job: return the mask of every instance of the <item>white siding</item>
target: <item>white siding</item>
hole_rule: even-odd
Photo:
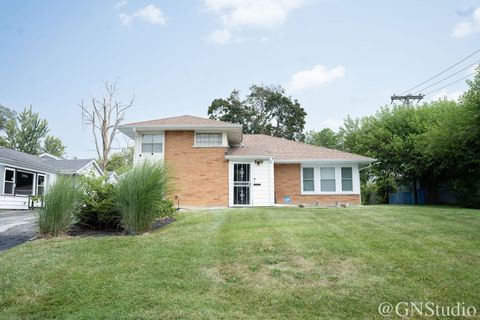
[[[162,160],[164,159],[165,143],[165,136],[163,131],[157,131],[153,132],[148,131],[150,132],[138,132],[135,139],[134,154],[134,164],[138,164],[141,161],[147,159],[155,161]],[[142,153],[142,134],[162,134],[163,136],[162,149],[162,153]]]
[[[24,196],[19,196],[1,195],[0,198],[0,209],[20,209],[24,210],[28,209],[28,197]]]

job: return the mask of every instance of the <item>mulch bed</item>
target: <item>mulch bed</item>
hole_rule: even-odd
[[[66,236],[77,237],[93,237],[116,236],[124,236],[128,234],[123,230],[92,230],[84,229],[77,227],[73,227],[66,232]],[[166,218],[157,219],[151,226],[150,231],[154,231],[164,227],[177,220],[171,217],[164,217]]]

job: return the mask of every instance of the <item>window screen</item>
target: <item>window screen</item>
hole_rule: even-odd
[[[162,153],[163,145],[163,135],[159,134],[143,134],[142,137],[142,153]]]
[[[303,191],[307,192],[312,191],[314,191],[314,168],[303,168]]]
[[[343,167],[345,168],[341,168],[342,187],[342,191],[353,191],[353,185],[352,168],[348,167]]]
[[[196,133],[196,146],[222,146],[223,144],[222,137],[222,133]]]
[[[335,180],[335,168],[333,167],[322,167],[324,168],[320,168],[320,176],[321,180],[320,181],[321,187],[321,191],[324,192],[334,192],[336,191]]]

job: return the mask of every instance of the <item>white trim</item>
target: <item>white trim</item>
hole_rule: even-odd
[[[35,195],[36,183],[36,178],[37,172],[33,171],[26,170],[22,169],[15,169],[15,178],[14,191],[13,195],[16,196],[28,196]],[[31,194],[27,195],[16,194],[17,184],[17,180],[16,178],[17,172],[22,172],[24,173],[33,175],[32,187]]]
[[[358,167],[357,165],[345,165],[336,163],[338,164],[300,164],[300,194],[303,195],[355,195],[360,194],[360,185]],[[321,191],[321,185],[320,168],[324,167],[335,167],[335,187],[336,191]],[[308,168],[314,168],[314,191],[303,191],[303,167]],[[349,167],[352,168],[352,191],[342,191],[341,168],[345,167]]]
[[[35,195],[38,195],[38,179],[41,175],[42,176],[44,177],[43,188],[43,195],[45,194],[46,190],[46,183],[47,185],[46,175],[37,173],[36,175],[35,182]]]
[[[271,159],[271,157],[262,155],[263,156],[233,156],[227,155],[226,154],[225,159],[235,161],[244,161],[248,160],[257,159],[267,160]]]
[[[275,203],[275,178],[274,162],[273,158],[270,158],[271,165],[270,172],[271,177],[270,182],[270,190],[271,188],[270,201],[271,205],[274,205]]]
[[[10,168],[6,167],[4,169],[3,182],[4,180],[3,189],[3,194],[8,195],[12,195],[12,197],[15,193],[16,177],[16,171],[14,168]],[[6,170],[13,171],[13,179],[12,193],[5,193],[5,183],[7,183],[6,178]],[[9,181],[8,183],[12,183],[12,182]]]
[[[44,156],[57,160],[65,160],[65,159],[51,154],[49,153],[43,153],[39,155],[38,156],[38,157],[43,158]]]
[[[159,131],[161,130],[153,131],[146,131],[136,130],[135,134],[136,134],[134,141],[135,141],[134,150],[134,164],[136,164],[143,159],[152,157],[155,160],[163,160],[165,152],[165,141],[166,143],[165,135],[165,131]],[[162,152],[151,152],[143,153],[142,151],[143,135],[145,134],[153,134],[162,135]]]

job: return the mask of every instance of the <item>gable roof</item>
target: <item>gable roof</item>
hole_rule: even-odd
[[[185,115],[181,116],[178,116],[159,119],[138,122],[128,123],[119,127],[133,126],[137,127],[146,126],[155,126],[166,127],[170,126],[175,127],[199,127],[216,128],[214,127],[223,128],[242,128],[242,125],[233,123],[215,120],[207,118],[203,118],[189,115]]]
[[[92,163],[96,161],[92,159],[78,159],[66,160],[64,159],[60,160],[44,159],[43,161],[47,163],[52,167],[56,169],[57,172],[65,174],[73,174],[77,173],[84,168]],[[98,170],[95,165],[93,166]]]
[[[41,153],[43,154],[39,154],[38,157],[45,159],[50,159],[63,160],[63,158],[61,157],[56,156],[49,153]]]
[[[15,167],[20,167],[29,170],[33,170],[43,172],[55,173],[72,174],[78,173],[81,170],[93,162],[94,167],[98,170],[100,174],[104,174],[100,168],[96,163],[94,159],[79,159],[67,160],[65,159],[57,160],[45,158],[10,149],[4,147],[0,147],[0,162]]]
[[[282,138],[259,134],[244,134],[241,146],[231,147],[227,152],[226,157],[271,157],[278,161],[300,161],[304,160],[309,161],[349,161],[370,163],[376,159],[341,151],[307,144]]]
[[[145,121],[130,123],[118,126],[118,130],[134,140],[138,132],[159,131],[172,131],[187,130],[191,131],[202,130],[216,130],[226,132],[228,141],[234,144],[238,144],[242,141],[243,128],[242,124],[227,122],[187,115],[179,116]]]

